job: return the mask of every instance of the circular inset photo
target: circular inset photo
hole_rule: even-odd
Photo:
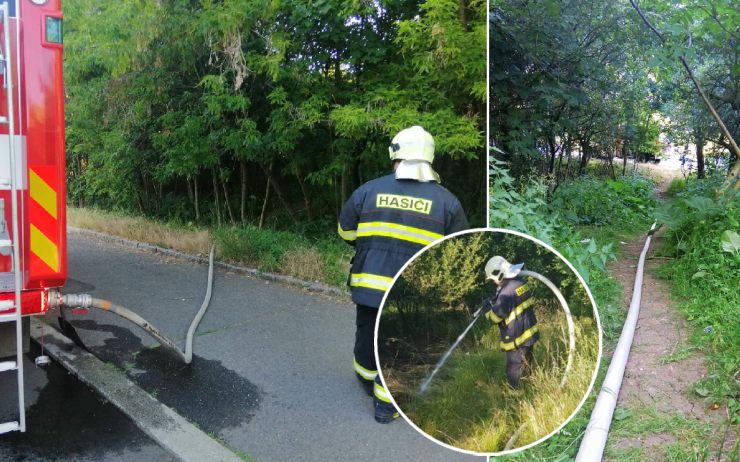
[[[382,380],[389,395],[388,406],[395,406],[412,426],[433,440],[452,449],[483,455],[496,455],[526,448],[545,440],[567,423],[582,405],[593,386],[601,353],[601,331],[598,315],[591,293],[573,267],[556,251],[542,242],[521,233],[499,229],[477,229],[451,235],[417,254],[398,274],[384,299],[376,332],[376,354]]]

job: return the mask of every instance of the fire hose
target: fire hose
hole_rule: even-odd
[[[93,297],[89,294],[73,294],[59,295],[57,302],[61,309],[66,308],[93,308],[115,314],[137,325],[158,341],[162,346],[176,355],[186,364],[191,364],[193,355],[193,342],[195,332],[209,305],[212,292],[215,245],[212,245],[210,250],[208,275],[206,293],[201,307],[195,316],[189,327],[186,338],[184,351],[180,349],[174,341],[166,337],[162,332],[136,313],[122,306],[106,300]]]
[[[603,453],[622,382],[639,315],[643,280],[644,264],[653,234],[657,231],[657,221],[651,227],[638,261],[632,297],[627,317],[602,386],[593,410],[576,458],[576,462],[597,462],[601,460]]]

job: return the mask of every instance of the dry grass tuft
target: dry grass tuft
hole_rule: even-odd
[[[427,395],[419,396],[416,392],[419,382],[429,372],[422,369],[394,370],[383,367],[389,389],[401,408],[411,420],[431,436],[459,448],[482,452],[501,452],[507,442],[521,425],[522,430],[513,447],[517,448],[538,440],[553,431],[572,414],[587,391],[595,368],[598,354],[598,334],[591,318],[576,319],[576,352],[572,369],[565,387],[560,386],[567,349],[564,321],[560,315],[542,316],[538,315],[542,337],[535,347],[536,366],[530,375],[523,380],[523,388],[516,390],[509,387],[504,379],[505,357],[498,349],[498,329],[492,329],[479,339],[477,348],[467,351],[456,351],[449,363],[441,372]]]
[[[208,254],[212,240],[210,232],[206,230],[180,228],[139,217],[129,217],[93,209],[84,209],[68,207],[67,212],[67,219],[70,226],[88,229],[129,239],[148,243],[192,254]]]
[[[313,248],[299,248],[286,251],[281,258],[282,272],[289,274],[301,279],[316,281],[320,281],[324,279],[326,272],[325,265],[320,252]]]

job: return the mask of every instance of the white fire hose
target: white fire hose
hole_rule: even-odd
[[[644,264],[652,236],[656,230],[657,223],[654,223],[649,232],[638,262],[632,297],[627,317],[600,392],[592,412],[591,417],[577,455],[576,462],[601,462],[614,411],[617,401],[630,351],[639,314],[643,280]]]
[[[139,326],[158,341],[161,345],[178,356],[186,364],[191,364],[193,355],[193,342],[195,332],[210,303],[213,280],[213,268],[215,245],[211,246],[209,257],[209,265],[207,287],[203,303],[189,327],[186,338],[185,350],[183,351],[171,340],[139,315],[124,307],[102,299],[95,298],[88,294],[74,294],[60,295],[55,302],[61,308],[65,307],[94,308],[113,313]]]

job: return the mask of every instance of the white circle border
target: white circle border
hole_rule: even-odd
[[[373,342],[375,359],[378,366],[378,373],[384,386],[390,396],[392,403],[403,418],[408,423],[418,432],[431,441],[453,451],[476,456],[489,457],[515,454],[533,447],[547,440],[557,433],[572,420],[585,403],[591,393],[599,371],[603,350],[603,332],[597,305],[590,289],[581,275],[570,262],[559,252],[550,245],[530,235],[515,230],[500,228],[473,228],[453,233],[445,236],[424,247],[414,254],[399,270],[392,280],[388,290],[384,293],[377,315]],[[561,260],[566,263],[567,267],[574,273],[584,288],[592,305],[593,310],[597,325],[599,344],[597,360],[588,389],[579,403],[568,417],[556,428],[550,433],[531,443],[514,449],[497,452],[483,453],[464,449],[453,446],[436,439],[419,428],[401,409],[397,404],[390,390],[386,387],[383,375],[378,352],[378,333],[382,311],[389,293],[398,278],[409,265],[424,252],[448,239],[467,234],[477,233],[479,232],[488,232],[515,235],[529,240],[543,247],[554,254]]]

